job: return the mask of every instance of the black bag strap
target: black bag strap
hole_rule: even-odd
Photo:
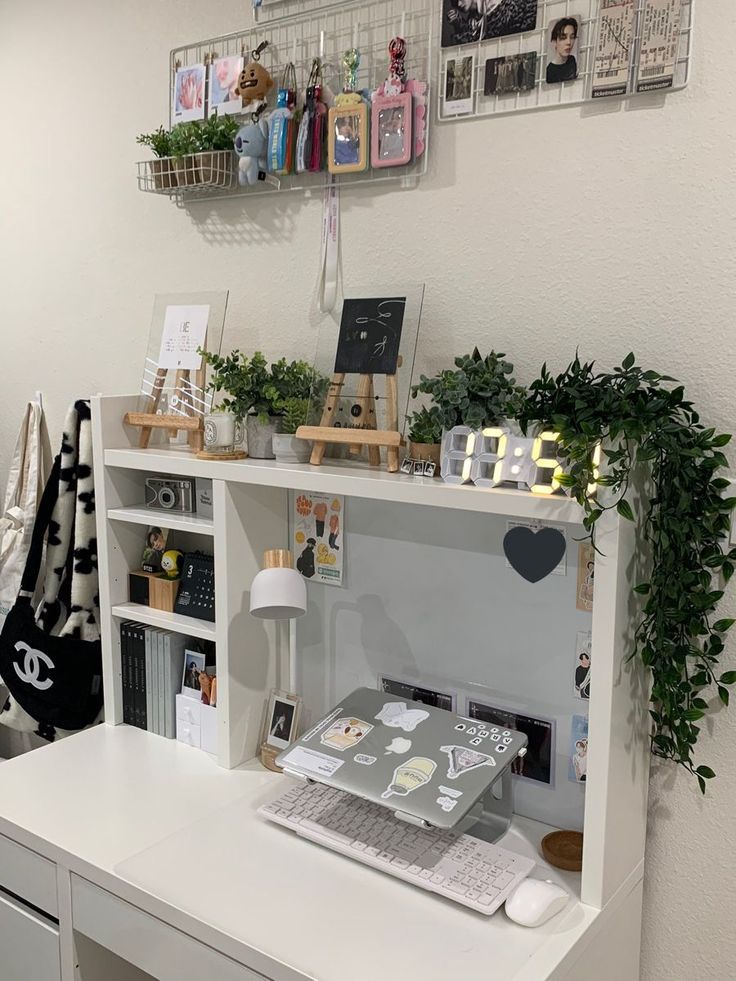
[[[28,595],[19,598],[30,599],[35,592],[41,567],[44,538],[51,521],[55,505],[58,499],[61,459],[60,455],[55,458],[53,466],[40,503],[34,525],[30,547],[20,587],[20,593]]]

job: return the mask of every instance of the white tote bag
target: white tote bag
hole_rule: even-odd
[[[17,441],[9,473],[4,507],[0,515],[0,632],[8,613],[15,603],[30,544],[36,512],[48,476],[50,460],[50,447],[42,406],[37,402],[30,402],[26,408]]]

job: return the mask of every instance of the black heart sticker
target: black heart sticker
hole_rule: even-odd
[[[552,573],[564,556],[566,549],[566,538],[559,530],[547,527],[535,532],[524,526],[517,526],[507,532],[503,541],[503,546],[506,557],[516,572],[529,582],[536,583]]]

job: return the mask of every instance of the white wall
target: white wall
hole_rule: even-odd
[[[710,425],[733,429],[731,350],[736,271],[733,245],[736,76],[732,69],[733,0],[698,3],[695,74],[691,88],[660,103],[654,98],[626,111],[600,106],[435,127],[430,175],[416,192],[351,194],[343,199],[343,268],[348,281],[404,277],[429,284],[422,326],[422,360],[436,367],[474,344],[507,352],[526,381],[544,360],[561,367],[579,346],[582,355],[610,364],[634,349],[642,361],[680,377]],[[272,354],[310,355],[313,350],[321,204],[289,196],[179,210],[169,202],[137,193],[134,177],[135,135],[167,118],[167,51],[176,44],[237,29],[248,22],[247,0],[126,0],[122,2],[0,0],[1,129],[0,178],[0,332],[3,356],[0,378],[0,486],[24,400],[37,388],[44,389],[55,442],[65,405],[77,395],[134,390],[139,378],[154,292],[230,288],[231,341]],[[719,774],[704,802],[691,782],[668,767],[654,769],[647,875],[643,978],[647,981],[724,978],[736,958],[732,922],[736,899],[732,838],[736,769],[736,713],[720,712],[703,733],[702,756]]]

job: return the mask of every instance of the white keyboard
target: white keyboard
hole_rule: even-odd
[[[494,913],[516,887],[534,868],[535,862],[468,835],[438,830],[425,830],[399,820],[389,809],[319,783],[295,786],[275,801],[262,806],[259,811],[264,817],[294,831],[304,837],[396,877],[487,915]]]

